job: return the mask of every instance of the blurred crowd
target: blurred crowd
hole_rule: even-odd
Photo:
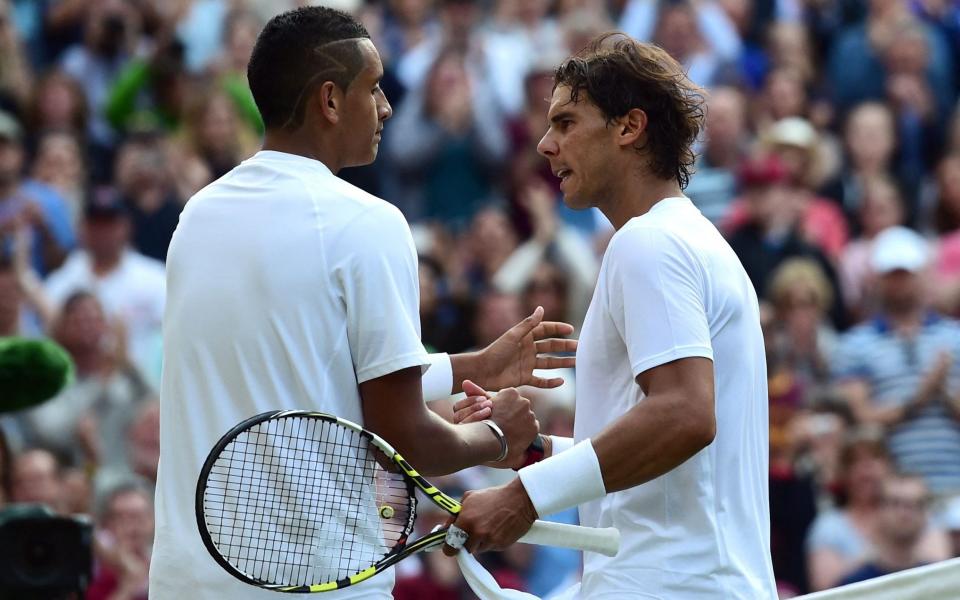
[[[549,318],[581,325],[612,229],[601,213],[566,210],[547,163],[537,155],[555,66],[599,32],[616,29],[666,48],[704,90],[708,113],[695,173],[685,193],[730,239],[761,299],[769,371],[771,528],[773,559],[782,598],[960,555],[960,324],[960,80],[960,3],[948,0],[330,0],[362,17],[385,62],[383,86],[394,108],[374,165],[342,171],[341,176],[403,209],[418,247],[423,340],[431,351],[458,352],[485,346],[540,304]],[[247,60],[259,29],[271,15],[301,3],[293,0],[0,0],[0,336],[51,337],[66,348],[76,363],[76,380],[55,399],[30,411],[0,417],[0,503],[43,502],[61,513],[94,515],[96,569],[88,599],[144,598],[152,535],[152,501],[159,449],[157,393],[161,363],[165,254],[183,205],[195,192],[256,152],[263,127],[245,79]],[[579,558],[570,551],[521,546],[482,558],[501,583],[546,596],[577,577]],[[453,562],[436,553],[400,564],[396,598],[438,600],[471,598]],[[573,428],[573,371],[559,390],[530,391],[545,431],[563,434]],[[497,481],[501,474],[475,469],[444,479],[441,487],[461,491]],[[444,518],[424,510],[422,528]],[[552,518],[574,522],[575,511]]]

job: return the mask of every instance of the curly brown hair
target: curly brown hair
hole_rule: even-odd
[[[570,87],[570,102],[578,103],[582,93],[601,110],[609,124],[637,107],[647,113],[646,143],[636,146],[638,153],[648,150],[649,166],[655,175],[664,179],[676,179],[683,189],[687,186],[695,159],[693,146],[703,126],[705,92],[689,80],[680,65],[663,49],[654,45],[639,42],[620,32],[608,32],[597,37],[579,52],[562,63],[555,71],[554,89],[560,86]]]

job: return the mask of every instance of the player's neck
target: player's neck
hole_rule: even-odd
[[[606,199],[597,205],[614,227],[618,230],[632,218],[646,214],[656,203],[665,198],[683,196],[682,190],[676,180],[669,180],[658,178],[650,174],[636,173],[620,180],[610,189]]]
[[[340,155],[333,146],[323,139],[303,133],[306,128],[302,128],[295,132],[288,132],[273,130],[265,131],[262,150],[273,151],[302,156],[316,160],[324,164],[333,174],[337,174],[342,167],[338,159]]]

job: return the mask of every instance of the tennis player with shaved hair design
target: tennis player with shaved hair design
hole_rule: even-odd
[[[720,234],[683,193],[694,158],[692,146],[701,128],[703,97],[668,53],[620,34],[606,34],[558,67],[548,115],[549,127],[538,148],[560,180],[565,204],[577,210],[597,206],[617,229],[603,257],[599,280],[578,341],[574,439],[545,437],[545,459],[520,469],[519,477],[504,486],[467,493],[455,525],[467,534],[466,549],[473,552],[506,547],[525,532],[533,520],[578,505],[582,526],[619,528],[622,538],[620,553],[612,558],[586,552],[582,582],[566,596],[593,600],[777,598],[770,556],[768,490],[768,427],[766,368],[756,294],[737,257]],[[455,405],[458,422],[488,417],[499,402],[476,396]]]
[[[546,357],[547,353],[573,351],[576,342],[554,338],[573,332],[568,324],[542,322],[541,308],[482,351],[458,356],[427,355],[420,340],[417,258],[408,226],[398,209],[336,177],[341,168],[373,162],[391,107],[378,84],[384,69],[366,30],[349,15],[319,6],[283,13],[270,21],[259,35],[248,66],[248,81],[266,127],[263,150],[196,194],[185,207],[168,253],[161,412],[161,453],[156,500],[156,537],[150,572],[150,597],[154,600],[277,598],[276,593],[243,584],[218,566],[204,548],[194,512],[194,498],[201,466],[216,441],[236,424],[268,409],[303,409],[327,412],[352,421],[384,437],[425,475],[447,473],[482,463],[519,464],[539,428],[527,401],[510,386],[556,387],[562,380],[535,378],[532,369],[571,366],[574,359]],[[500,392],[487,422],[454,425],[447,397],[462,388],[474,394],[481,390],[464,379]],[[329,595],[333,598],[390,598],[394,577],[387,573]],[[244,544],[270,543],[263,532],[251,530]]]

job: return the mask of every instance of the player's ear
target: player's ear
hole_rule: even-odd
[[[313,99],[323,117],[331,123],[337,123],[339,120],[344,101],[344,97],[342,92],[338,86],[332,81],[325,81],[316,91]]]
[[[634,146],[645,132],[647,127],[648,120],[646,112],[641,109],[636,108],[631,110],[623,116],[618,119],[616,127],[618,145],[623,146]]]

